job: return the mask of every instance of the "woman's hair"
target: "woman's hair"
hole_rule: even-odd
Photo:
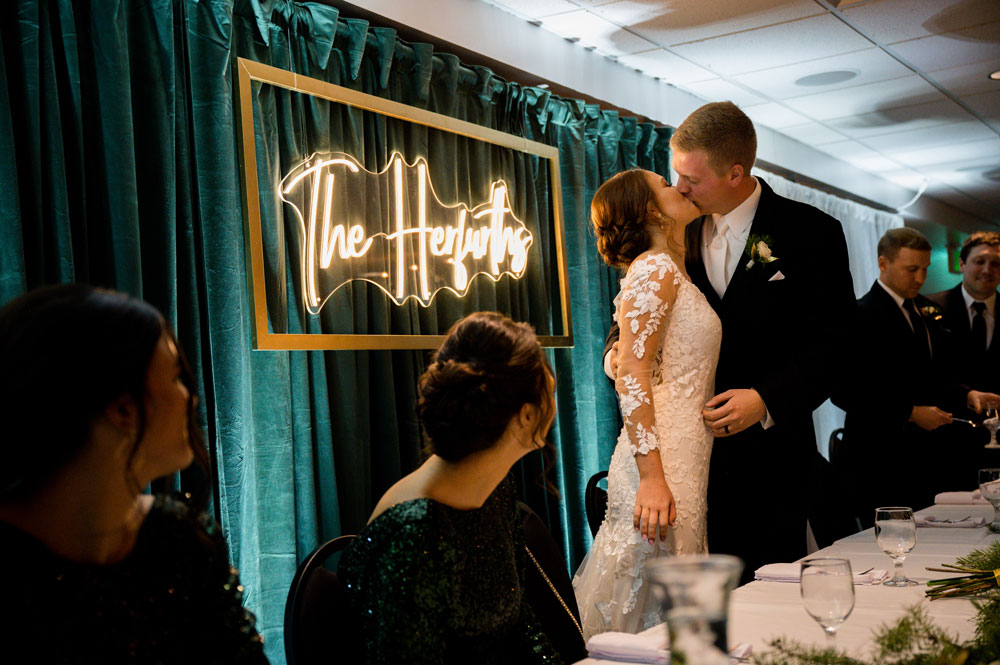
[[[144,434],[147,372],[162,334],[174,338],[159,312],[150,305],[124,294],[75,283],[42,288],[16,298],[0,309],[0,420],[3,424],[0,500],[24,499],[45,484],[58,469],[70,463],[87,444],[92,423],[118,398],[128,394],[139,408],[139,427],[128,459],[129,465]],[[195,424],[193,396],[188,406],[189,442],[201,467],[208,468],[200,430]],[[182,381],[194,396],[194,381],[178,344]]]
[[[604,182],[595,193],[591,205],[591,221],[596,236],[598,252],[608,265],[625,270],[634,259],[650,247],[650,238],[646,225],[658,209],[643,169],[634,168],[617,174]]]
[[[500,439],[511,419],[517,415],[524,404],[538,405],[541,411],[536,437],[551,415],[552,402],[547,399],[550,369],[532,328],[495,312],[478,312],[465,317],[452,326],[444,342],[419,380],[417,412],[430,442],[430,450],[445,460],[458,461],[472,453],[489,448]]]

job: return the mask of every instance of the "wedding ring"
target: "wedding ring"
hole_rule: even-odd
[[[728,424],[726,425],[724,425],[724,430],[726,434],[729,434],[729,428]]]

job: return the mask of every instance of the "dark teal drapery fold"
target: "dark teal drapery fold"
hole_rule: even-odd
[[[148,299],[163,311],[192,360],[202,396],[199,416],[207,430],[218,480],[215,505],[273,663],[283,662],[282,624],[285,595],[297,562],[322,540],[361,528],[380,493],[420,462],[420,433],[413,411],[416,379],[428,358],[423,352],[251,352],[232,63],[240,56],[553,145],[559,149],[575,347],[548,352],[557,374],[558,415],[551,439],[558,455],[551,477],[562,498],[546,494],[536,481],[544,463],[537,454],[525,458],[518,470],[522,495],[549,523],[575,568],[590,544],[581,496],[587,477],[608,464],[618,430],[617,406],[600,361],[618,277],[600,263],[586,222],[590,198],[600,182],[615,171],[637,165],[667,174],[669,131],[580,102],[504,81],[485,68],[470,66],[428,44],[405,43],[390,29],[371,26],[322,4],[238,0],[152,0],[144,3],[55,0],[21,0],[0,6],[0,302],[41,284],[79,280],[117,288]],[[490,173],[506,169],[519,184],[513,204],[525,210],[548,210],[547,190],[533,165],[442,136],[412,131],[285,95],[259,91],[258,146],[279,146],[288,154],[307,137],[350,138],[372,164],[391,146],[424,155],[463,154],[471,170],[434,174],[443,197],[466,198]],[[502,284],[474,292],[478,307],[538,307],[516,290]],[[410,325],[427,332],[439,324],[429,312],[389,309],[384,325]],[[317,325],[290,307],[284,323],[293,331]],[[379,305],[354,292],[356,310],[375,320]],[[283,212],[273,200],[261,215],[276,224]],[[270,269],[284,271],[294,286],[291,254]],[[264,162],[262,177],[273,179],[285,164]],[[292,285],[287,302],[298,302]]]

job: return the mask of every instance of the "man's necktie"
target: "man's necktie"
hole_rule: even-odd
[[[728,243],[726,236],[728,229],[728,223],[723,220],[716,228],[715,236],[709,246],[708,251],[707,271],[709,280],[719,297],[723,297],[727,286]]]
[[[972,320],[972,341],[974,348],[980,351],[987,351],[987,328],[984,313],[987,305],[983,302],[977,301],[972,303],[971,307],[974,312]]]
[[[921,315],[916,308],[912,299],[906,299],[904,302],[904,308],[908,312],[915,340],[919,348],[925,352],[928,358],[932,357],[928,332]]]

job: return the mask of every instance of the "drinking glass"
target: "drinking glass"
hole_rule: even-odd
[[[883,586],[898,587],[904,587],[919,584],[906,578],[902,573],[902,565],[907,555],[916,545],[916,526],[912,509],[908,507],[881,507],[876,509],[875,524],[875,531],[877,542],[884,553],[892,559],[894,566],[894,577],[890,580],[884,582]]]
[[[849,560],[840,558],[812,558],[803,561],[800,576],[800,590],[805,609],[820,625],[827,636],[828,646],[832,648],[835,644],[836,632],[852,612],[855,602],[853,576]]]
[[[661,605],[661,613],[667,625],[672,662],[705,665],[729,665],[727,627],[729,597],[738,580],[743,564],[737,557],[725,555],[693,555],[657,559],[647,563],[646,567],[653,590]]]
[[[987,468],[979,470],[979,486],[982,497],[990,502],[994,509],[994,515],[992,523],[988,525],[991,532],[1000,532],[1000,468]]]
[[[1000,448],[1000,444],[998,444],[996,437],[997,432],[1000,427],[1000,417],[998,417],[998,410],[994,408],[992,409],[986,409],[984,412],[985,417],[982,424],[990,433],[990,441],[983,447],[990,449],[995,449]]]

